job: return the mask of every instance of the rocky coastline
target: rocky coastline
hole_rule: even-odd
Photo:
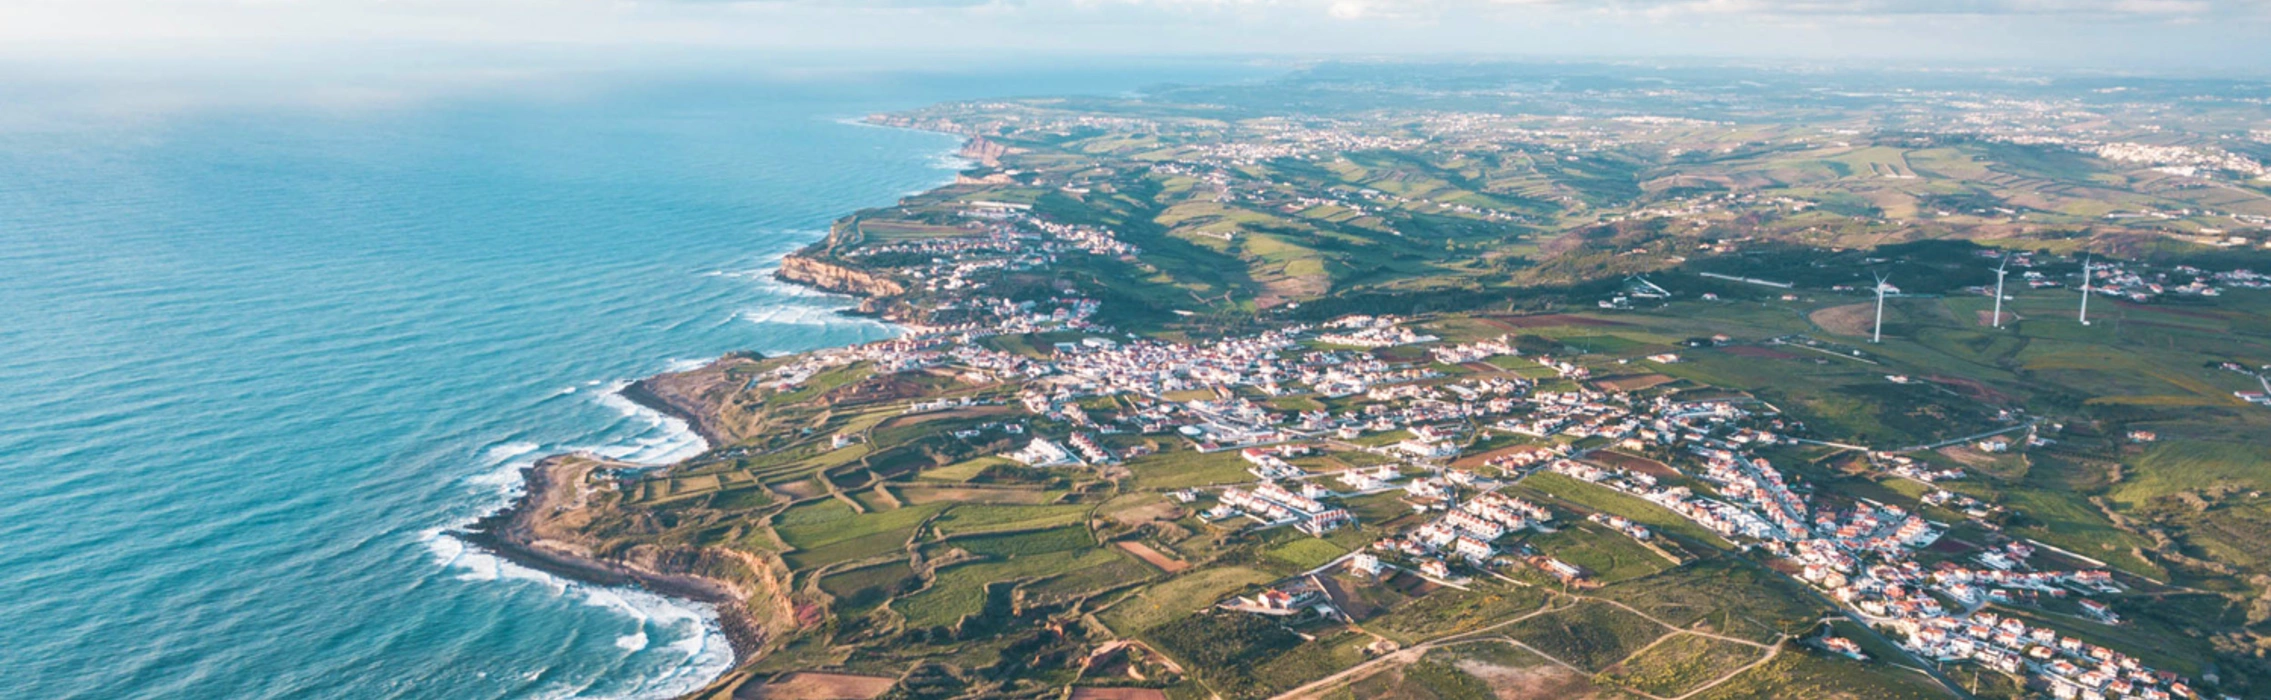
[[[718,612],[720,630],[732,649],[735,665],[748,661],[765,640],[761,624],[752,619],[746,603],[748,595],[738,583],[693,573],[687,561],[672,557],[656,557],[644,563],[595,556],[588,548],[559,538],[545,527],[546,518],[577,506],[575,494],[593,469],[612,464],[588,455],[549,456],[524,469],[525,492],[511,504],[455,534],[458,538],[516,564],[571,580],[602,586],[637,588],[670,597],[710,604]]]
[[[781,266],[774,276],[781,281],[800,284],[824,291],[866,297],[882,297],[903,294],[906,290],[903,285],[884,276],[796,254],[783,257]]]
[[[713,553],[687,550],[599,554],[581,540],[571,524],[559,522],[582,508],[595,471],[606,468],[634,468],[658,466],[617,462],[588,454],[551,455],[522,470],[524,492],[509,505],[454,534],[461,539],[516,564],[572,580],[603,586],[634,587],[670,597],[710,604],[718,611],[720,629],[732,648],[736,668],[751,661],[771,636],[766,618],[795,612],[780,609],[780,581],[769,581],[765,563],[743,560],[722,564]],[[617,393],[638,405],[684,422],[710,449],[737,442],[736,432],[723,424],[710,400],[723,366],[749,358],[730,354],[695,370],[646,377],[626,385]],[[863,297],[863,304],[844,313],[869,312],[875,300],[905,293],[906,287],[889,277],[825,261],[810,254],[814,249],[825,250],[835,234],[783,259],[775,279],[825,292]],[[705,573],[738,568],[752,570],[755,582],[729,580]]]

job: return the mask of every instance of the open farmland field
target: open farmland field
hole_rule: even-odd
[[[1748,664],[1765,657],[1766,650],[1730,641],[1684,633],[1670,636],[1601,674],[1614,683],[1657,696],[1676,697],[1698,690]]]
[[[1594,600],[1581,602],[1516,623],[1501,630],[1506,636],[1521,641],[1539,651],[1590,672],[1601,672],[1673,631],[1630,612]]]
[[[1926,677],[1913,671],[1819,655],[1804,651],[1786,651],[1765,664],[1744,672],[1695,696],[1712,700],[1743,700],[1791,697],[1823,698],[1829,700],[1934,700],[1946,697],[1946,691]]]
[[[1781,636],[1798,634],[1810,626],[1826,608],[1797,584],[1748,563],[1723,558],[1699,561],[1653,576],[1612,584],[1598,591],[1600,595],[1618,600],[1668,623],[1686,629],[1712,632],[1763,644],[1771,643]]]

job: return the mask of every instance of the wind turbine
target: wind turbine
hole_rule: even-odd
[[[2087,311],[2092,273],[2092,259],[2086,256],[2083,268],[2083,277],[2081,289],[2081,299],[2079,317],[2080,324],[2086,326],[2090,325],[2087,315]]]
[[[1871,343],[1881,343],[1882,315],[1884,306],[1885,296],[1889,287],[1886,283],[1887,278],[1885,274],[1873,272],[1877,281],[1875,290],[1877,295],[1875,326]]]
[[[1996,271],[1998,280],[1995,291],[1994,312],[1992,323],[1993,328],[2000,329],[2001,314],[2000,310],[2004,297],[2004,282],[2007,271],[2007,266],[2009,259],[2009,255],[2006,251]]]

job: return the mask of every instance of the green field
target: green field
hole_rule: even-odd
[[[1766,700],[1797,697],[1830,700],[1941,700],[1947,697],[1945,690],[1923,674],[1880,664],[1863,663],[1801,650],[1786,650],[1771,661],[1741,674],[1696,696],[1705,700]]]
[[[1253,569],[1240,567],[1219,567],[1194,570],[1172,579],[1150,585],[1131,598],[1121,601],[1102,614],[1103,621],[1122,634],[1139,633],[1172,619],[1193,613],[1249,586],[1273,580],[1269,575]]]
[[[955,625],[964,616],[978,613],[984,602],[987,585],[1013,582],[1018,579],[1069,573],[1122,561],[1121,555],[1107,549],[1087,549],[1037,554],[957,565],[938,571],[931,587],[895,602],[893,606],[906,616],[909,626]]]
[[[1762,643],[1771,643],[1782,635],[1804,632],[1827,608],[1798,584],[1748,562],[1727,558],[1697,561],[1656,575],[1608,585],[1599,590],[1597,594],[1622,601],[1655,617],[1686,629],[1714,632]]]
[[[943,535],[951,536],[982,532],[1047,528],[1083,522],[1092,507],[1085,505],[960,505],[933,521],[933,526]]]
[[[1720,548],[1732,549],[1733,545],[1709,530],[1666,508],[1634,496],[1551,472],[1539,472],[1524,478],[1520,485],[1590,510],[1621,516],[1665,533],[1673,534]]]
[[[1559,531],[1532,535],[1525,540],[1547,555],[1584,568],[1599,582],[1609,583],[1656,574],[1674,565],[1671,561],[1639,544],[1626,535],[1591,523],[1564,523]]]
[[[1500,630],[1504,635],[1522,641],[1540,652],[1591,672],[1599,672],[1614,665],[1672,631],[1633,613],[1596,601],[1582,601],[1573,605],[1515,623]]]
[[[1763,657],[1766,652],[1754,647],[1718,639],[1683,633],[1671,636],[1628,659],[1603,675],[1608,681],[1658,696],[1673,697],[1692,692],[1744,665]]]
[[[1478,582],[1473,590],[1439,589],[1411,601],[1367,622],[1367,627],[1376,633],[1404,644],[1410,644],[1445,635],[1475,630],[1538,610],[1549,600],[1550,594],[1535,588]]]
[[[1135,483],[1139,488],[1165,490],[1225,483],[1252,481],[1254,477],[1245,470],[1249,465],[1236,450],[1205,454],[1189,449],[1177,448],[1130,460],[1124,465],[1135,474]]]

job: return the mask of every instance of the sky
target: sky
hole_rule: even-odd
[[[644,56],[713,51],[836,52],[847,54],[1142,55],[1404,56],[1457,54],[1539,58],[1681,57],[2064,67],[2162,72],[2176,70],[2271,72],[2271,0],[0,0],[0,60],[22,63],[129,64],[232,60],[291,65],[425,55]]]

